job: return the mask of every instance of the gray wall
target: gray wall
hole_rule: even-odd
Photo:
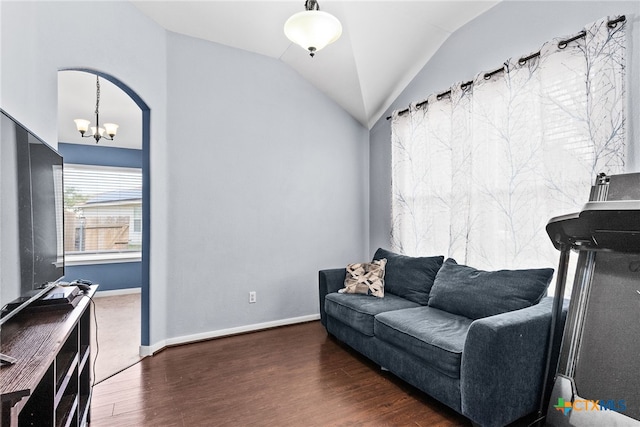
[[[143,15],[129,2],[4,2],[0,3],[1,49],[0,106],[51,144],[57,143],[57,70],[69,67],[87,67],[110,74],[124,82],[146,102],[151,111],[150,169],[151,176],[150,327],[150,350],[182,337],[318,314],[317,293],[317,269],[344,265],[365,256],[368,246],[368,131],[279,60],[168,33]],[[249,290],[258,292],[258,303],[248,305]]]
[[[168,336],[178,336],[304,316],[318,312],[317,271],[322,268],[341,266],[366,255],[368,224],[361,220],[368,216],[368,131],[284,63],[271,58],[176,34],[169,34],[168,39],[168,117],[169,155],[171,159],[170,204],[168,214],[172,221],[169,231],[169,249],[172,263],[168,278],[176,293],[170,293]],[[248,291],[257,291],[257,304],[248,304]]]
[[[406,108],[410,103],[426,99],[429,94],[445,90],[455,82],[471,80],[478,72],[492,70],[500,66],[506,59],[535,51],[545,42],[554,38],[577,33],[586,24],[603,17],[623,14],[627,16],[628,44],[627,48],[628,134],[629,155],[628,172],[640,170],[640,146],[636,139],[640,134],[640,109],[635,101],[640,100],[640,52],[638,44],[640,32],[640,2],[588,1],[560,2],[524,1],[504,1],[453,33],[372,128],[370,134],[370,256],[379,247],[390,247],[391,201],[391,141],[390,122],[385,119],[393,110]]]

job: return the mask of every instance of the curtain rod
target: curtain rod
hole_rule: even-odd
[[[558,42],[558,49],[565,49],[569,43],[570,43],[586,36],[586,31],[583,30],[575,36],[565,40]],[[525,65],[527,61],[540,56],[541,52],[538,51],[528,56],[522,57],[518,60],[518,64],[521,66]],[[503,66],[494,70],[484,74],[484,79],[489,80],[492,76],[501,72],[505,71],[507,64],[506,62]],[[617,18],[607,22],[607,26],[612,29],[616,27],[618,23],[626,20],[626,15],[622,15]],[[437,95],[435,99],[440,100],[444,97],[451,94],[451,90],[450,89]],[[473,84],[473,81],[469,81],[462,83],[461,88],[465,89]],[[428,103],[428,99],[416,104],[416,108],[419,108]],[[401,115],[409,111],[409,107],[399,111],[397,115]],[[393,116],[388,116],[385,120],[390,120]]]

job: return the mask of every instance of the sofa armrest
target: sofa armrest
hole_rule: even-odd
[[[337,292],[339,289],[343,288],[346,275],[346,268],[342,268],[336,269],[319,270],[319,303],[321,319],[321,323],[326,327],[326,315],[324,307],[325,303],[325,296],[329,293]]]
[[[534,412],[538,409],[545,368],[553,298],[547,297],[538,304],[527,308],[476,320],[471,325],[466,339],[461,361],[461,407],[463,415],[482,426],[502,426]],[[565,299],[562,315],[559,321],[564,325],[568,304]],[[557,349],[561,340],[559,338],[554,345]]]

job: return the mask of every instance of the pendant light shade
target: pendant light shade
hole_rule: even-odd
[[[81,119],[75,119],[74,121],[76,125],[78,131],[82,134],[84,134],[89,128],[90,122],[89,120]]]
[[[342,26],[339,20],[332,15],[326,12],[320,11],[317,2],[308,0],[305,5],[307,10],[302,12],[296,13],[287,20],[284,26],[284,32],[288,39],[310,52],[310,56],[314,56],[316,52],[320,50],[338,39],[342,33]]]
[[[107,134],[112,138],[116,135],[119,125],[112,123],[104,123],[104,127]]]

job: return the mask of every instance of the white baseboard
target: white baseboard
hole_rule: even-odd
[[[94,296],[95,297],[117,296],[124,295],[141,293],[141,288],[128,288],[126,289],[110,290],[102,291],[98,290]]]
[[[151,356],[161,350],[169,346],[179,345],[216,338],[251,332],[278,327],[319,320],[321,316],[318,314],[310,315],[267,322],[208,332],[166,339],[154,344],[150,346],[140,346],[140,357]]]

